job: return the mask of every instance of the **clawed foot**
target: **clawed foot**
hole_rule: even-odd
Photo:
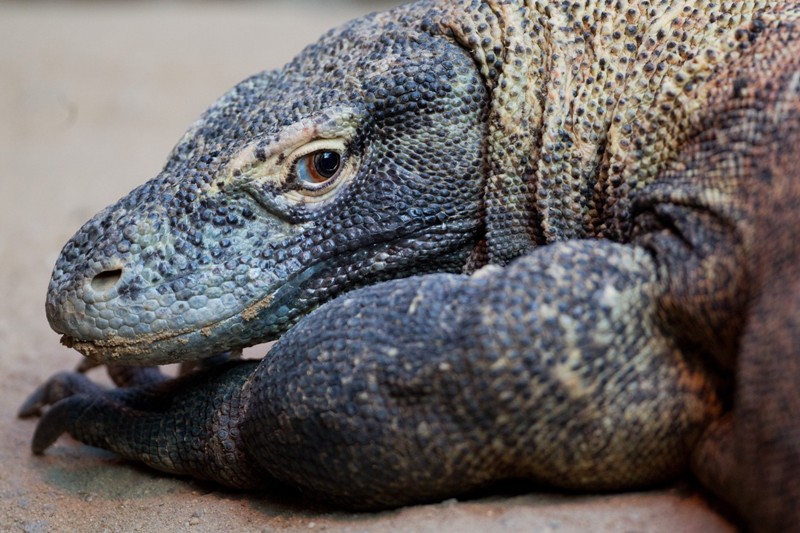
[[[78,365],[76,371],[64,371],[56,374],[37,387],[21,406],[18,412],[19,418],[41,417],[32,440],[32,452],[40,455],[63,433],[68,432],[74,422],[90,405],[99,400],[110,401],[108,390],[90,380],[84,373],[98,365],[84,362]],[[157,367],[107,366],[107,371],[113,382],[119,387],[132,387],[162,382],[167,379]]]
[[[108,371],[118,388],[107,389],[93,382],[82,372],[86,367],[79,367],[78,371],[58,373],[36,389],[20,408],[19,417],[41,416],[32,439],[33,454],[41,454],[65,433],[86,444],[115,452],[124,458],[140,461],[154,468],[178,474],[188,474],[203,479],[212,479],[233,487],[251,488],[263,485],[263,474],[244,456],[239,440],[240,408],[244,405],[240,397],[244,384],[257,366],[258,361],[229,361],[230,355],[216,359],[214,366],[198,369],[178,378],[167,378],[155,367],[109,367]]]
[[[40,454],[47,448],[64,432],[70,432],[78,417],[84,416],[87,410],[94,405],[106,404],[107,408],[124,410],[126,403],[124,391],[129,389],[131,398],[136,397],[140,399],[146,397],[147,393],[139,392],[165,382],[171,379],[162,373],[158,366],[149,366],[106,365],[107,373],[118,389],[108,389],[93,382],[87,377],[86,372],[100,365],[89,360],[83,360],[74,371],[63,371],[55,374],[35,389],[19,408],[18,413],[19,418],[41,417],[36,429],[32,443],[33,453]],[[189,366],[184,365],[181,369],[182,375],[220,365],[241,355],[239,351],[225,353]]]
[[[82,395],[96,396],[106,392],[105,388],[91,381],[85,374],[89,370],[99,365],[95,363],[83,361],[77,367],[75,371],[62,371],[52,376],[41,385],[27,398],[18,411],[18,417],[23,418],[42,416],[46,407],[54,405],[64,399],[77,395]],[[118,387],[133,387],[162,382],[168,379],[157,367],[138,367],[118,365],[107,365],[107,371],[114,384]]]

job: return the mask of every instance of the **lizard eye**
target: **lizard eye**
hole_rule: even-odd
[[[289,174],[293,179],[291,190],[307,199],[311,197],[323,197],[338,187],[347,168],[353,169],[351,163],[345,154],[345,148],[338,143],[334,146],[328,141],[306,145],[301,154],[290,164]]]
[[[337,152],[329,150],[321,150],[306,155],[298,159],[296,165],[296,173],[299,180],[305,186],[309,185],[315,190],[317,185],[322,185],[336,177],[341,167],[342,160],[342,156]]]

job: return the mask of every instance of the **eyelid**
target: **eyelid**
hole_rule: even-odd
[[[347,145],[344,139],[338,138],[332,139],[316,139],[298,148],[290,153],[285,160],[290,162],[289,166],[293,166],[302,157],[321,151],[334,151],[339,153],[344,158],[347,153]]]

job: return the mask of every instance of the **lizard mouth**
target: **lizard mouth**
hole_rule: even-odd
[[[142,364],[150,364],[154,361],[149,357],[153,354],[153,346],[177,340],[192,332],[188,330],[186,331],[165,333],[161,335],[150,335],[134,340],[118,336],[100,340],[82,340],[66,334],[62,335],[60,341],[62,345],[76,350],[91,360],[98,362],[104,362],[123,361],[127,364],[134,364],[138,361],[142,361]]]
[[[131,337],[114,335],[101,339],[82,339],[64,333],[61,338],[62,344],[79,352],[95,362],[104,363],[114,362],[131,365],[169,364],[181,361],[201,359],[234,349],[240,349],[277,338],[286,327],[285,320],[281,320],[282,312],[295,297],[307,280],[317,275],[319,271],[327,266],[327,262],[321,262],[298,272],[263,298],[254,301],[237,311],[212,323],[198,327],[193,326]]]
[[[60,340],[61,344],[76,350],[91,360],[98,363],[109,363],[114,362],[132,365],[170,364],[179,361],[203,359],[233,349],[242,348],[275,338],[279,333],[274,330],[267,330],[266,337],[248,338],[225,334],[242,324],[259,316],[259,310],[266,310],[269,315],[270,302],[273,298],[271,295],[250,305],[241,312],[200,328],[186,328],[145,335],[134,338],[119,336],[93,340],[80,339],[64,333]]]

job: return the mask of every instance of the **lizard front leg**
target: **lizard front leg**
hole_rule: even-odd
[[[273,476],[338,504],[362,507],[389,506],[447,497],[506,478],[526,478],[575,489],[618,489],[647,486],[676,476],[686,468],[690,450],[707,424],[720,413],[721,404],[702,364],[686,355],[657,327],[660,285],[653,260],[641,248],[604,242],[573,241],[542,248],[503,269],[493,267],[473,277],[440,275],[397,280],[347,295],[313,313],[283,337],[258,368],[250,385],[248,413],[242,424],[242,438]]]
[[[474,276],[429,275],[388,282],[346,294],[312,313],[281,338],[253,373],[252,366],[231,366],[228,370],[154,386],[131,397],[122,392],[108,393],[101,401],[79,396],[56,404],[41,423],[35,444],[41,450],[63,429],[84,441],[170,471],[188,473],[232,484],[217,468],[197,467],[227,459],[240,471],[281,480],[321,499],[349,507],[374,508],[449,497],[507,478],[527,478],[563,487],[597,490],[647,486],[673,477],[685,470],[690,450],[707,423],[720,412],[720,403],[702,365],[686,357],[655,324],[660,287],[654,262],[641,248],[604,242],[576,241],[543,248],[503,269],[492,267]],[[206,455],[185,460],[180,437],[195,427],[195,448]],[[223,411],[229,424],[227,447],[217,445],[219,432],[207,430]],[[208,398],[220,399],[212,409]]]

